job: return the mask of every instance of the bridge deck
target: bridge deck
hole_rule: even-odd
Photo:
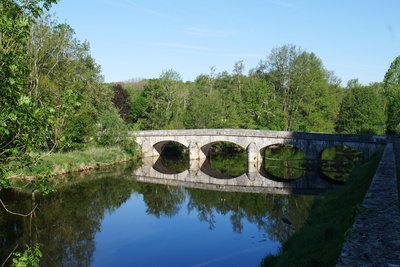
[[[282,131],[256,130],[244,129],[184,129],[180,130],[154,130],[130,132],[130,136],[149,136],[147,137],[154,136],[231,136],[244,137],[267,138],[299,139],[306,140],[336,141],[370,143],[379,143],[383,144],[386,143],[386,136],[380,135],[356,134],[343,134],[321,133],[298,132]]]

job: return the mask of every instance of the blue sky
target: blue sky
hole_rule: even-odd
[[[400,53],[400,1],[396,0],[266,0],[140,0],[61,0],[51,10],[58,18],[59,22],[66,22],[74,28],[78,39],[90,41],[92,55],[101,66],[106,82],[121,81],[133,78],[154,78],[159,76],[163,70],[173,69],[179,73],[184,81],[193,80],[200,74],[210,73],[210,67],[215,66],[217,72],[224,71],[231,72],[236,61],[243,60],[247,71],[257,66],[259,61],[265,59],[272,49],[287,44],[294,44],[309,52],[313,52],[320,58],[327,69],[333,71],[346,84],[349,79],[357,78],[364,84],[381,81],[390,64]]]

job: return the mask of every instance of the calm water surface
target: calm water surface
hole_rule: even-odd
[[[20,212],[28,212],[35,204],[39,204],[32,216],[25,218],[8,214],[4,210],[0,210],[0,258],[5,259],[18,243],[21,249],[27,244],[40,243],[43,254],[42,266],[258,266],[263,257],[269,253],[277,253],[282,243],[297,229],[301,227],[307,217],[313,200],[312,196],[259,194],[211,191],[138,182],[132,174],[133,170],[129,165],[86,174],[70,176],[67,183],[55,193],[45,196],[23,194],[4,190],[0,192],[0,196],[10,209]]]

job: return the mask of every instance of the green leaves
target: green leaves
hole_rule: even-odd
[[[336,130],[341,133],[356,133],[360,134],[364,133],[377,134],[383,134],[384,128],[379,124],[384,121],[385,117],[384,110],[384,100],[380,94],[371,86],[365,86],[357,85],[348,89],[342,101],[336,124]]]
[[[29,54],[27,50],[27,42],[30,36],[30,29],[35,19],[43,13],[43,9],[48,9],[52,3],[57,2],[52,0],[38,1],[25,1],[3,0],[0,3],[0,87],[0,175],[0,186],[4,186],[10,183],[7,179],[9,173],[16,170],[22,166],[30,164],[33,159],[28,156],[27,152],[41,147],[48,133],[48,115],[43,107],[41,102],[37,102],[33,99],[28,86],[27,77],[29,77],[29,68],[27,60]]]
[[[40,261],[42,254],[40,250],[40,246],[36,243],[35,245],[31,247],[27,247],[27,249],[23,252],[17,252],[13,253],[14,258],[13,259],[11,265],[13,267],[39,267]]]
[[[400,116],[399,118],[400,110],[400,55],[391,63],[390,67],[386,73],[383,81],[384,85],[384,89],[387,100],[387,110],[386,129],[389,134],[400,134]]]

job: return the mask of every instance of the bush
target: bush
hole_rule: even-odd
[[[106,111],[100,116],[99,121],[99,129],[97,139],[97,143],[102,146],[114,146],[118,145],[129,154],[134,155],[137,148],[137,146],[133,139],[131,141],[128,137],[128,129],[123,120],[116,109],[113,109]]]

